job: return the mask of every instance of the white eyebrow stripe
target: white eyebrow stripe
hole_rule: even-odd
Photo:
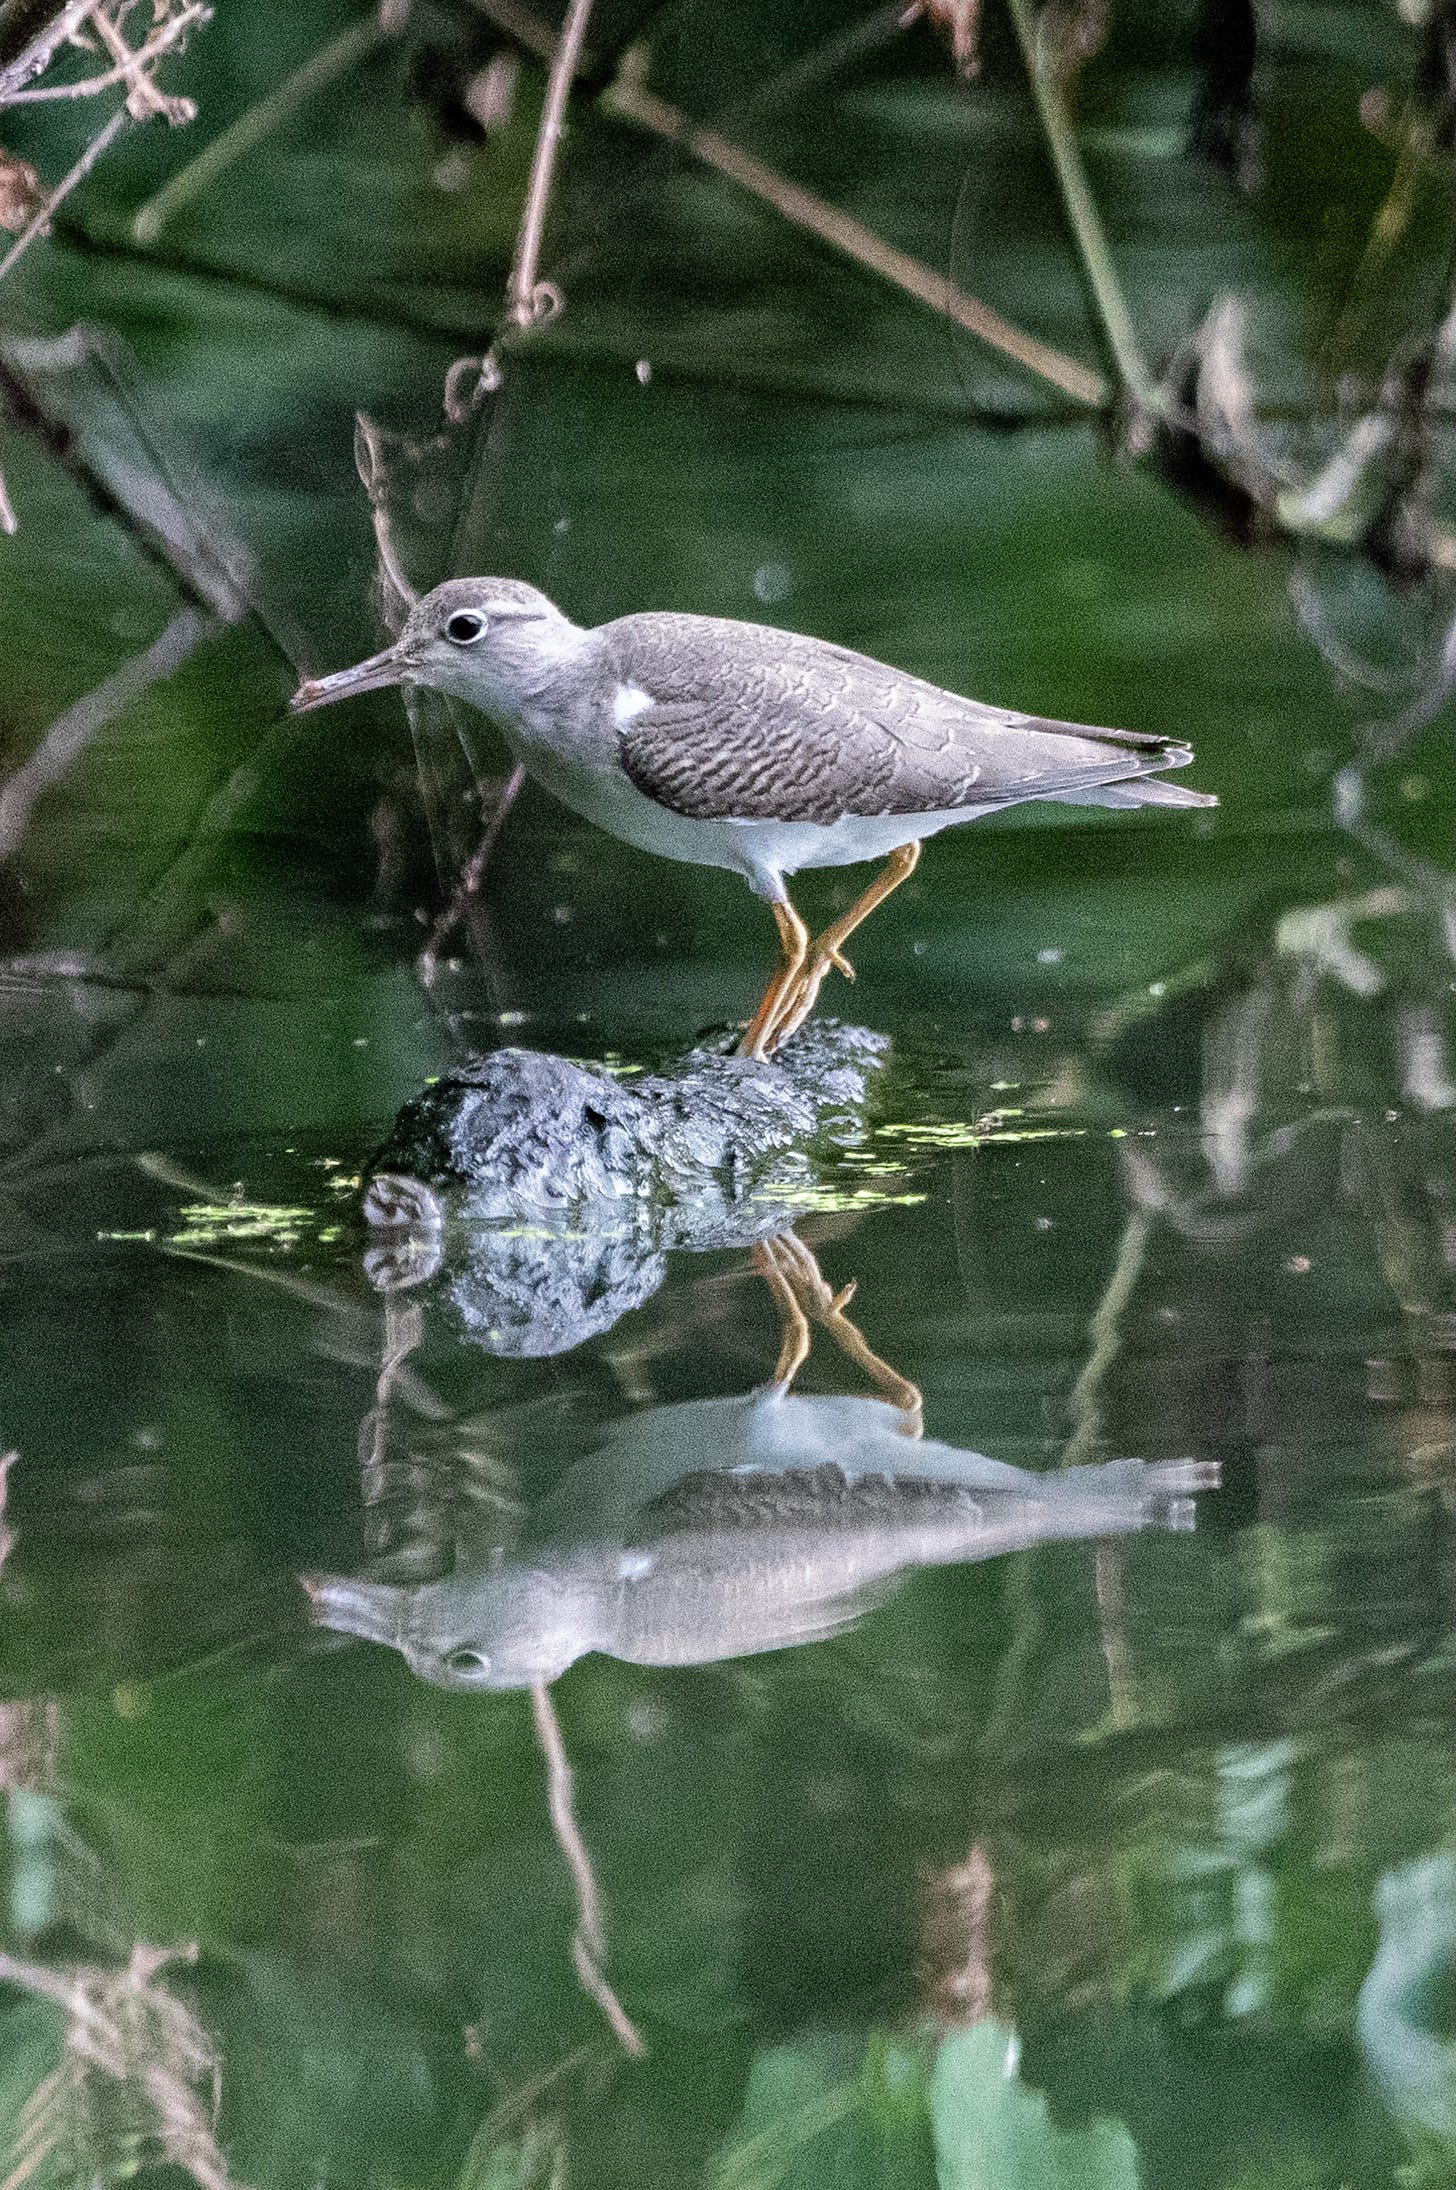
[[[620,684],[616,689],[612,703],[612,716],[618,729],[625,729],[632,719],[656,704],[654,697],[639,686],[632,684]]]

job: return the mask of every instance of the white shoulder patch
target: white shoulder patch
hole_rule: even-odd
[[[630,721],[656,703],[652,695],[637,685],[631,684],[621,684],[616,689],[612,703],[613,720],[619,729],[625,728]]]

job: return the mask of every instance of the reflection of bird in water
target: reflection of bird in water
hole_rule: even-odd
[[[1059,1537],[1081,1539],[1193,1523],[1189,1493],[1216,1481],[1216,1471],[1196,1463],[1125,1460],[1040,1476],[921,1436],[920,1393],[873,1353],[802,1243],[789,1233],[754,1250],[782,1314],[783,1343],[773,1382],[754,1393],[650,1409],[620,1421],[538,1512],[530,1551],[413,1588],[325,1575],[304,1578],[319,1624],[396,1647],[417,1674],[443,1687],[509,1689],[556,1677],[579,1656],[597,1650],[637,1664],[694,1665],[807,1642],[842,1628],[912,1568],[963,1563]],[[811,1321],[821,1324],[885,1397],[796,1397],[790,1388],[809,1351]]]
[[[453,695],[497,719],[523,765],[567,805],[628,843],[673,859],[736,871],[773,909],[781,945],[780,967],[744,1037],[743,1053],[762,1058],[804,1021],[831,966],[850,973],[843,947],[856,928],[913,871],[924,836],[1035,799],[1100,807],[1214,806],[1216,799],[1159,780],[1194,756],[1177,740],[1034,717],[961,697],[847,649],[811,637],[725,619],[666,613],[633,614],[592,630],[577,628],[538,590],[508,578],[448,580],[416,603],[396,643],[357,666],[302,684],[291,703],[300,712],[385,685],[423,685]],[[805,868],[836,867],[875,859],[887,864],[845,913],[813,940],[789,899],[785,878]]]

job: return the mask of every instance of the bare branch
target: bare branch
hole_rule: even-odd
[[[507,778],[477,847],[463,868],[449,903],[437,918],[418,962],[419,977],[426,990],[433,984],[442,947],[463,917],[472,899],[478,896],[490,858],[503,826],[524,785],[526,772],[523,764],[517,763]]]
[[[48,226],[53,213],[86,176],[133,117],[124,104],[108,121],[64,177],[49,193],[0,264],[0,280],[6,275],[28,247]]]
[[[542,325],[559,313],[563,301],[559,290],[539,277],[540,253],[570,86],[579,67],[592,0],[572,0],[560,34],[552,46],[545,100],[507,288],[505,328],[526,329]],[[448,421],[463,424],[484,397],[498,390],[502,379],[496,340],[483,356],[458,358],[447,371],[442,402]],[[531,18],[512,7],[506,24],[512,35],[525,38],[520,23]],[[536,40],[525,39],[534,49]]]
[[[558,148],[563,129],[570,86],[579,65],[592,0],[571,0],[550,65],[545,101],[507,294],[508,316],[518,325],[529,326],[542,314],[538,296],[539,261]]]
[[[10,106],[31,103],[74,100],[94,95],[124,81],[135,86],[139,73],[182,38],[188,29],[211,18],[211,9],[198,0],[171,18],[142,46],[131,50],[118,38],[113,53],[120,47],[114,66],[98,76],[86,77],[66,85],[46,85],[12,92],[1,103]],[[179,102],[190,108],[192,102]],[[107,19],[97,16],[98,23]]]
[[[194,120],[197,110],[195,102],[189,98],[164,93],[158,89],[144,64],[146,57],[145,48],[132,49],[100,5],[93,9],[91,21],[130,87],[126,104],[133,117],[141,121],[160,114],[171,126],[178,126]],[[200,6],[193,19],[209,20],[211,10]]]
[[[1158,396],[1118,282],[1106,236],[1067,113],[1062,88],[1030,12],[1030,0],[1007,0],[1029,81],[1091,295],[1126,393],[1142,413],[1154,417],[1159,409]]]
[[[8,103],[12,94],[45,69],[61,45],[74,36],[90,14],[96,0],[68,0],[68,4],[35,36],[16,58],[0,69],[0,105]]]
[[[1122,1319],[1141,1276],[1153,1220],[1146,1210],[1136,1209],[1127,1217],[1112,1273],[1088,1327],[1093,1344],[1072,1389],[1068,1403],[1073,1427],[1060,1463],[1064,1467],[1086,1462],[1098,1450],[1103,1434],[1102,1388],[1107,1372],[1123,1348]]]
[[[603,96],[604,110],[679,145],[775,209],[781,216],[912,296],[1087,408],[1103,409],[1111,393],[1103,376],[1039,342],[939,273],[897,249],[849,215],[771,169],[714,130],[698,124],[647,90],[632,71],[625,69]]]

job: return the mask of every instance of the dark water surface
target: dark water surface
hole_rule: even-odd
[[[937,839],[823,1001],[893,1041],[863,1130],[697,1251],[661,1248],[649,1222],[456,1224],[410,1269],[365,1232],[358,1183],[399,1104],[470,1051],[515,1043],[637,1071],[750,1011],[772,958],[768,918],[730,878],[639,858],[526,790],[499,837],[482,892],[422,978],[419,956],[507,765],[481,726],[381,697],[288,725],[293,681],[374,648],[374,539],[349,452],[360,405],[428,440],[443,372],[500,288],[533,113],[447,192],[428,125],[378,66],[282,133],[251,212],[221,190],[142,256],[126,223],[178,160],[143,131],[15,274],[6,344],[106,478],[165,482],[203,541],[235,548],[241,607],[203,615],[153,553],[31,440],[4,446],[20,533],[1,542],[7,761],[167,632],[173,655],[85,733],[8,848],[0,987],[4,1490],[0,1530],[0,2180],[542,2190],[559,2184],[728,2190],[1442,2190],[1452,2170],[1452,1456],[1456,1430],[1456,964],[1448,724],[1370,741],[1430,668],[1431,617],[1349,559],[1236,552],[1158,482],[911,308],[649,161],[619,190],[620,142],[584,128],[573,310],[522,354],[468,449],[391,451],[390,512],[421,570],[501,568],[542,584],[582,621],[663,605],[792,623],[990,698],[1192,738],[1215,815],[1025,814]],[[1275,358],[1341,291],[1387,180],[1347,146],[1396,12],[1366,10],[1343,58],[1293,9],[1278,17],[1266,185],[1237,206],[1162,144],[1187,90],[1157,55],[1110,69],[1088,139],[1150,343],[1238,277]],[[983,99],[945,93],[904,202],[874,199],[914,118],[894,70],[796,122],[795,169],[932,258],[970,254],[991,296],[1073,350],[1090,346],[1051,198],[1006,229],[984,155],[1031,124],[991,64]],[[219,125],[278,75],[219,13]],[[1302,250],[1289,174],[1317,138],[1339,214]],[[770,1392],[799,1304],[813,1345],[789,1393]],[[675,95],[708,112],[701,44],[683,34]],[[82,314],[114,331],[103,351],[38,349]],[[1186,232],[1165,256],[1150,235],[1171,188]],[[848,902],[849,874],[806,882],[810,913]]]
[[[614,2182],[1374,2183],[1439,2179],[1449,2069],[1451,1227],[1450,965],[1419,895],[1359,871],[1321,901],[1269,905],[1226,950],[1108,995],[1036,961],[1093,921],[1074,895],[1040,897],[1014,998],[972,978],[962,1010],[935,1012],[912,958],[975,960],[975,915],[946,911],[975,854],[947,846],[935,900],[886,919],[860,955],[898,1043],[888,1109],[790,1205],[753,1214],[766,1234],[791,1219],[873,1354],[820,1327],[790,1400],[751,1400],[773,1372],[782,1326],[760,1248],[665,1255],[516,1225],[492,1245],[452,1235],[439,1273],[385,1294],[368,1282],[356,1181],[374,1129],[209,1135],[187,1046],[236,1044],[243,1009],[273,1087],[309,1070],[297,1043],[430,1055],[432,1021],[408,983],[381,976],[312,1007],[168,1000],[172,1038],[128,1037],[159,1128],[126,1147],[16,1153],[5,1281],[9,1552],[2,1581],[11,1954],[123,1961],[135,1942],[197,1942],[196,1963],[153,1980],[186,1997],[222,2058],[222,2139],[244,2181],[471,2181]],[[1083,1510],[1017,1506],[1033,1547],[970,1564],[997,1496],[975,1454],[1056,1478],[1121,1455],[1199,1462],[1220,1484],[1186,1500],[1110,1489]],[[552,1692],[605,1936],[588,1947],[648,2050],[629,2060],[572,1970],[578,1911],[525,1681],[566,1667]],[[54,2056],[56,2009],[29,1999],[7,2011],[3,2078],[19,2095]],[[351,1612],[413,1637],[413,1657],[311,1626],[301,1574]],[[932,1454],[952,1497],[849,1512],[845,1480],[916,1478]],[[121,2042],[206,2089],[158,2010],[129,2003]],[[671,1481],[755,1461],[760,1495],[671,1499]],[[541,1357],[532,1316],[580,1293],[583,1344]],[[513,1025],[509,1038],[599,1054],[602,1023]],[[903,1436],[893,1371],[923,1390],[925,1445]],[[623,1581],[643,1599],[655,1559],[663,1589],[633,1621],[613,1609]],[[911,945],[897,990],[870,969]]]

